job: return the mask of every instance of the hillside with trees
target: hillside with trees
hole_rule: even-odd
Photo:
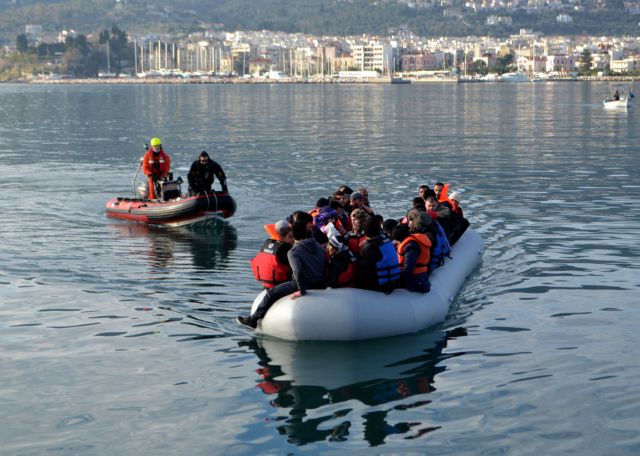
[[[120,0],[0,0],[0,40],[6,43],[14,43],[17,35],[24,33],[26,24],[41,24],[45,33],[56,33],[66,28],[85,34],[116,25],[135,34],[151,32],[184,33],[214,29],[235,30],[266,30],[310,33],[320,35],[349,35],[366,33],[386,35],[401,28],[423,36],[457,36],[480,35],[504,36],[518,32],[522,28],[528,28],[548,34],[635,35],[640,31],[640,16],[625,12],[622,0],[566,0],[566,5],[555,3],[553,8],[545,6],[535,10],[522,8],[473,10],[465,7],[465,0],[448,0],[448,15],[440,2],[420,2],[421,8],[416,7],[417,2],[410,4],[387,0],[253,0],[249,2],[241,0]],[[512,17],[512,24],[487,25],[487,17],[492,15]],[[561,12],[571,16],[572,22],[563,24],[555,19]]]

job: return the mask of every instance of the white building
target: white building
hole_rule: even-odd
[[[393,63],[393,48],[384,44],[370,43],[365,45],[352,45],[351,48],[354,66],[362,71],[377,71],[381,74],[388,74],[388,69]]]

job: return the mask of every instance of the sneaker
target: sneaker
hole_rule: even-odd
[[[249,328],[255,329],[257,326],[257,322],[253,322],[250,317],[244,316],[238,316],[236,319],[237,322],[244,326],[251,327]]]

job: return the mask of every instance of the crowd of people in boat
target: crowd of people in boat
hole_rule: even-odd
[[[164,151],[161,138],[155,137],[150,140],[150,146],[147,150],[142,160],[142,170],[148,179],[148,198],[152,200],[157,199],[160,195],[160,183],[164,180],[171,180],[171,159],[168,153]],[[217,177],[221,185],[223,192],[228,192],[226,176],[222,168],[217,162],[212,159],[206,151],[202,151],[196,160],[192,164],[188,173],[189,196],[193,196],[203,194],[211,194],[215,177]]]
[[[405,288],[412,292],[426,293],[430,291],[429,274],[443,264],[451,249],[469,225],[460,206],[460,196],[456,191],[448,195],[449,185],[437,181],[432,187],[421,185],[411,207],[402,219],[385,218],[373,210],[367,189],[363,187],[354,191],[347,186],[342,186],[328,197],[319,198],[311,211],[296,210],[286,219],[265,227],[270,236],[264,243],[258,254],[250,261],[254,276],[267,290],[253,315],[237,317],[239,323],[254,328],[278,299],[290,295],[293,300],[305,294],[307,290],[342,287],[353,287],[387,293],[391,293],[396,288]]]

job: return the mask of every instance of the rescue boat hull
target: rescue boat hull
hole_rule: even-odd
[[[452,303],[467,279],[482,262],[483,244],[480,235],[469,227],[452,248],[451,257],[446,259],[445,264],[430,274],[431,290],[428,294],[414,293],[399,288],[389,294],[354,288],[341,288],[309,291],[303,296],[293,300],[288,296],[277,301],[259,323],[256,332],[276,338],[295,341],[343,341],[372,339],[419,332],[444,321]],[[264,295],[264,290],[254,300],[251,312],[255,312]]]
[[[106,215],[112,217],[146,224],[177,226],[186,225],[212,218],[227,218],[232,216],[236,209],[236,204],[232,197],[226,193],[217,193],[208,195],[200,195],[189,197],[181,197],[166,201],[126,198],[113,198],[106,203]]]

